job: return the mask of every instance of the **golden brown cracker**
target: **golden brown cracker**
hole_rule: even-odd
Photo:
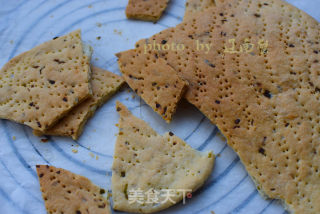
[[[0,118],[12,120],[29,126],[35,130],[43,131],[49,128],[75,106],[91,95],[91,91],[89,82],[90,78],[90,72],[89,63],[91,56],[91,48],[88,48],[82,44],[80,29],[66,35],[44,43],[11,59],[0,71]]]
[[[108,200],[104,196],[105,190],[95,185],[87,178],[73,173],[64,169],[46,165],[37,165],[36,167],[43,199],[45,203],[46,209],[48,213],[78,214],[84,213],[105,214],[111,214],[110,206]]]
[[[34,131],[34,134],[38,135],[48,135],[69,136],[76,140],[80,136],[87,121],[94,114],[98,107],[104,103],[123,85],[124,81],[121,77],[113,73],[93,66],[92,69],[92,77],[91,82],[92,92],[92,96],[77,106],[73,109],[63,118],[55,125],[49,129],[44,132],[40,132]]]
[[[158,20],[161,16],[167,7],[169,0],[129,0],[128,4],[126,8],[126,14],[127,18],[132,19],[138,19],[148,21],[152,21],[154,22]]]
[[[171,132],[166,133],[162,136],[157,133],[145,122],[132,115],[130,111],[121,103],[117,102],[117,110],[120,115],[119,126],[119,132],[115,148],[114,160],[112,168],[112,187],[113,205],[114,209],[122,211],[138,213],[151,213],[159,211],[174,205],[183,199],[188,193],[193,192],[203,185],[210,174],[212,170],[215,156],[210,152],[200,152],[193,149],[182,140]],[[166,200],[167,193],[171,195],[170,200]],[[135,196],[140,197],[139,200],[135,200]],[[142,193],[142,197],[138,195],[136,195]]]
[[[144,54],[140,49],[137,53],[136,50],[130,50],[128,51],[117,54],[120,70],[123,75],[123,77],[128,84],[137,94],[143,98],[145,102],[167,122],[171,122],[172,116],[176,110],[179,101],[185,90],[187,82],[181,79],[165,60],[156,55],[148,55],[148,59],[146,62],[140,63],[139,58],[144,59]]]

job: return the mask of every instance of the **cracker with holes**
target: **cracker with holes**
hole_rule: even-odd
[[[111,213],[109,202],[105,196],[104,197],[105,190],[99,187],[94,184],[87,178],[73,173],[69,171],[64,169],[46,165],[37,165],[36,167],[43,199],[44,199],[46,209],[48,213],[78,214],[90,213],[99,214],[107,214]]]
[[[137,48],[142,50],[145,42],[152,41],[157,44],[164,40],[170,43],[174,42],[184,44],[187,51],[179,52],[161,50],[156,52],[160,57],[165,59],[179,75],[191,83],[185,96],[187,100],[201,110],[213,123],[217,125],[227,139],[230,146],[236,151],[259,190],[266,197],[281,200],[286,209],[294,213],[320,213],[320,185],[319,181],[320,153],[319,131],[320,111],[320,81],[319,77],[320,63],[320,28],[318,22],[305,13],[283,1],[277,0],[241,0],[232,0],[226,1],[216,0],[216,5],[201,12],[196,12],[185,21],[174,28],[168,29],[146,40],[139,41]],[[144,60],[139,59],[139,63],[147,62],[147,54]]]
[[[122,52],[117,54],[119,66],[125,80],[128,84],[137,94],[143,98],[145,102],[167,122],[171,122],[172,116],[176,110],[178,103],[186,88],[187,82],[180,78],[168,63],[164,59],[160,58],[157,54],[148,56],[148,61],[141,63],[138,59],[144,60],[144,54],[136,50],[128,50],[130,51]]]
[[[92,73],[91,84],[93,96],[89,98],[77,106],[73,109],[63,118],[55,125],[49,129],[44,132],[34,131],[34,134],[39,136],[44,135],[48,135],[69,136],[76,140],[81,134],[83,130],[85,124],[90,117],[92,117],[98,107],[104,103],[123,85],[124,81],[121,77],[113,73],[96,67],[92,67]]]
[[[120,114],[119,127],[119,132],[115,148],[114,159],[112,170],[112,186],[113,208],[121,211],[139,213],[151,213],[159,211],[172,206],[182,200],[187,194],[195,191],[202,186],[210,174],[214,164],[214,156],[212,152],[200,152],[191,148],[190,146],[171,132],[166,133],[162,136],[157,133],[145,122],[133,116],[129,110],[121,103],[117,101],[117,110]],[[165,200],[168,193],[172,200]],[[135,195],[139,196],[137,201]]]
[[[51,127],[61,118],[74,107],[91,95],[91,90],[89,82],[90,78],[90,72],[89,63],[91,56],[91,47],[86,46],[82,43],[80,29],[69,34],[44,43],[11,59],[0,71],[0,118],[7,119],[30,126],[33,130],[43,131]]]
[[[160,18],[167,7],[169,0],[129,0],[128,4],[126,8],[126,14],[127,18],[132,19],[136,19],[155,22],[160,19]]]

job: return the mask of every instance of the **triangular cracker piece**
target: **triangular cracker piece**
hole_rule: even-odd
[[[133,116],[129,110],[122,104],[117,102],[117,110],[120,114],[119,127],[119,133],[115,147],[114,160],[112,168],[112,187],[113,205],[114,209],[122,211],[138,213],[150,213],[159,211],[169,207],[180,201],[189,193],[195,191],[202,186],[212,171],[215,156],[210,152],[203,153],[193,149],[182,140],[176,136],[171,132],[167,133],[162,136],[158,134],[145,122]],[[171,200],[166,200],[168,195]]]
[[[149,39],[157,44],[164,40],[170,44],[174,42],[184,44],[187,51],[177,53],[173,51],[152,52],[146,55],[144,60],[140,59],[136,62],[143,63],[148,62],[148,57],[157,54],[162,57],[184,78],[190,82],[189,88],[185,96],[188,101],[200,109],[213,123],[217,125],[227,139],[230,146],[235,150],[259,189],[265,196],[275,199],[279,199],[285,204],[286,208],[294,213],[320,213],[320,185],[319,180],[320,158],[320,124],[320,81],[319,77],[320,63],[320,27],[318,22],[305,13],[283,1],[277,0],[264,0],[246,1],[230,0],[226,1],[216,0],[216,6],[208,9],[203,12],[195,13],[184,22],[173,28],[163,31]],[[142,53],[144,44],[138,44]],[[181,63],[190,65],[181,69]],[[211,45],[211,50],[206,49],[206,45]]]
[[[73,109],[61,120],[54,126],[48,130],[44,132],[34,131],[34,134],[38,136],[43,135],[48,135],[69,136],[76,140],[81,134],[83,130],[85,124],[90,117],[95,113],[96,109],[104,103],[121,87],[124,82],[124,80],[119,76],[110,72],[96,67],[92,67],[92,76],[91,83],[93,96],[89,98],[77,106]]]
[[[36,167],[43,199],[44,199],[46,209],[48,213],[79,214],[84,214],[88,213],[97,214],[107,214],[111,213],[109,202],[103,195],[105,192],[105,190],[100,188],[94,184],[87,178],[73,173],[64,169],[46,165],[37,165]]]
[[[35,130],[43,131],[49,128],[76,105],[91,95],[91,91],[89,83],[90,72],[89,63],[91,56],[91,48],[83,45],[81,39],[81,32],[78,30],[69,34],[44,43],[11,59],[0,71],[0,118],[12,120],[29,126]]]
[[[126,8],[126,14],[127,18],[134,19],[138,19],[148,21],[152,21],[154,22],[158,20],[161,16],[167,7],[169,0],[129,0],[129,2]]]
[[[125,80],[128,84],[137,94],[143,98],[145,102],[167,122],[171,122],[172,116],[176,110],[179,101],[185,91],[187,84],[187,82],[181,79],[171,67],[162,59],[155,55],[150,56],[149,60],[142,64],[139,62],[139,58],[144,59],[143,54],[135,51],[137,50],[128,50],[130,51],[122,52],[117,54],[119,66]]]

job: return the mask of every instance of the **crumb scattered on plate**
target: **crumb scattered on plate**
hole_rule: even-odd
[[[122,35],[122,31],[120,30],[114,29],[114,33],[120,35],[121,36]]]
[[[88,154],[93,158],[94,158],[94,154],[91,152]]]

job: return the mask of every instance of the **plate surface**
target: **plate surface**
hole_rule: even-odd
[[[212,210],[217,214],[237,213],[242,214],[281,214],[286,212],[275,200],[264,200],[258,193],[236,154],[230,149],[216,127],[209,122],[197,109],[186,102],[182,101],[172,123],[168,125],[128,88],[125,88],[102,107],[88,123],[82,136],[78,141],[60,137],[51,137],[48,143],[42,143],[41,139],[32,135],[32,130],[27,127],[0,119],[0,213],[33,213],[46,214],[35,170],[35,164],[48,164],[67,169],[87,177],[97,184],[110,190],[112,157],[116,138],[118,116],[115,109],[115,101],[120,100],[137,116],[145,120],[157,131],[161,133],[172,131],[187,142],[194,148],[201,150],[213,150],[217,156],[214,170],[204,187],[195,193],[191,200],[187,200],[185,205],[179,204],[162,213],[175,213],[192,214],[205,213],[210,214]],[[83,40],[94,48],[94,53],[92,59],[93,64],[119,74],[115,53],[132,48],[139,39],[148,37],[162,30],[176,25],[182,21],[185,1],[179,0],[173,0],[163,17],[157,24],[147,22],[126,20],[124,12],[128,0],[96,0],[88,1],[66,0],[35,0],[31,1],[23,0],[0,0],[1,5],[0,12],[0,66],[14,56],[56,36],[62,35],[78,28],[82,29]],[[291,0],[290,2],[320,20],[320,13],[317,9],[320,5],[320,0]]]

